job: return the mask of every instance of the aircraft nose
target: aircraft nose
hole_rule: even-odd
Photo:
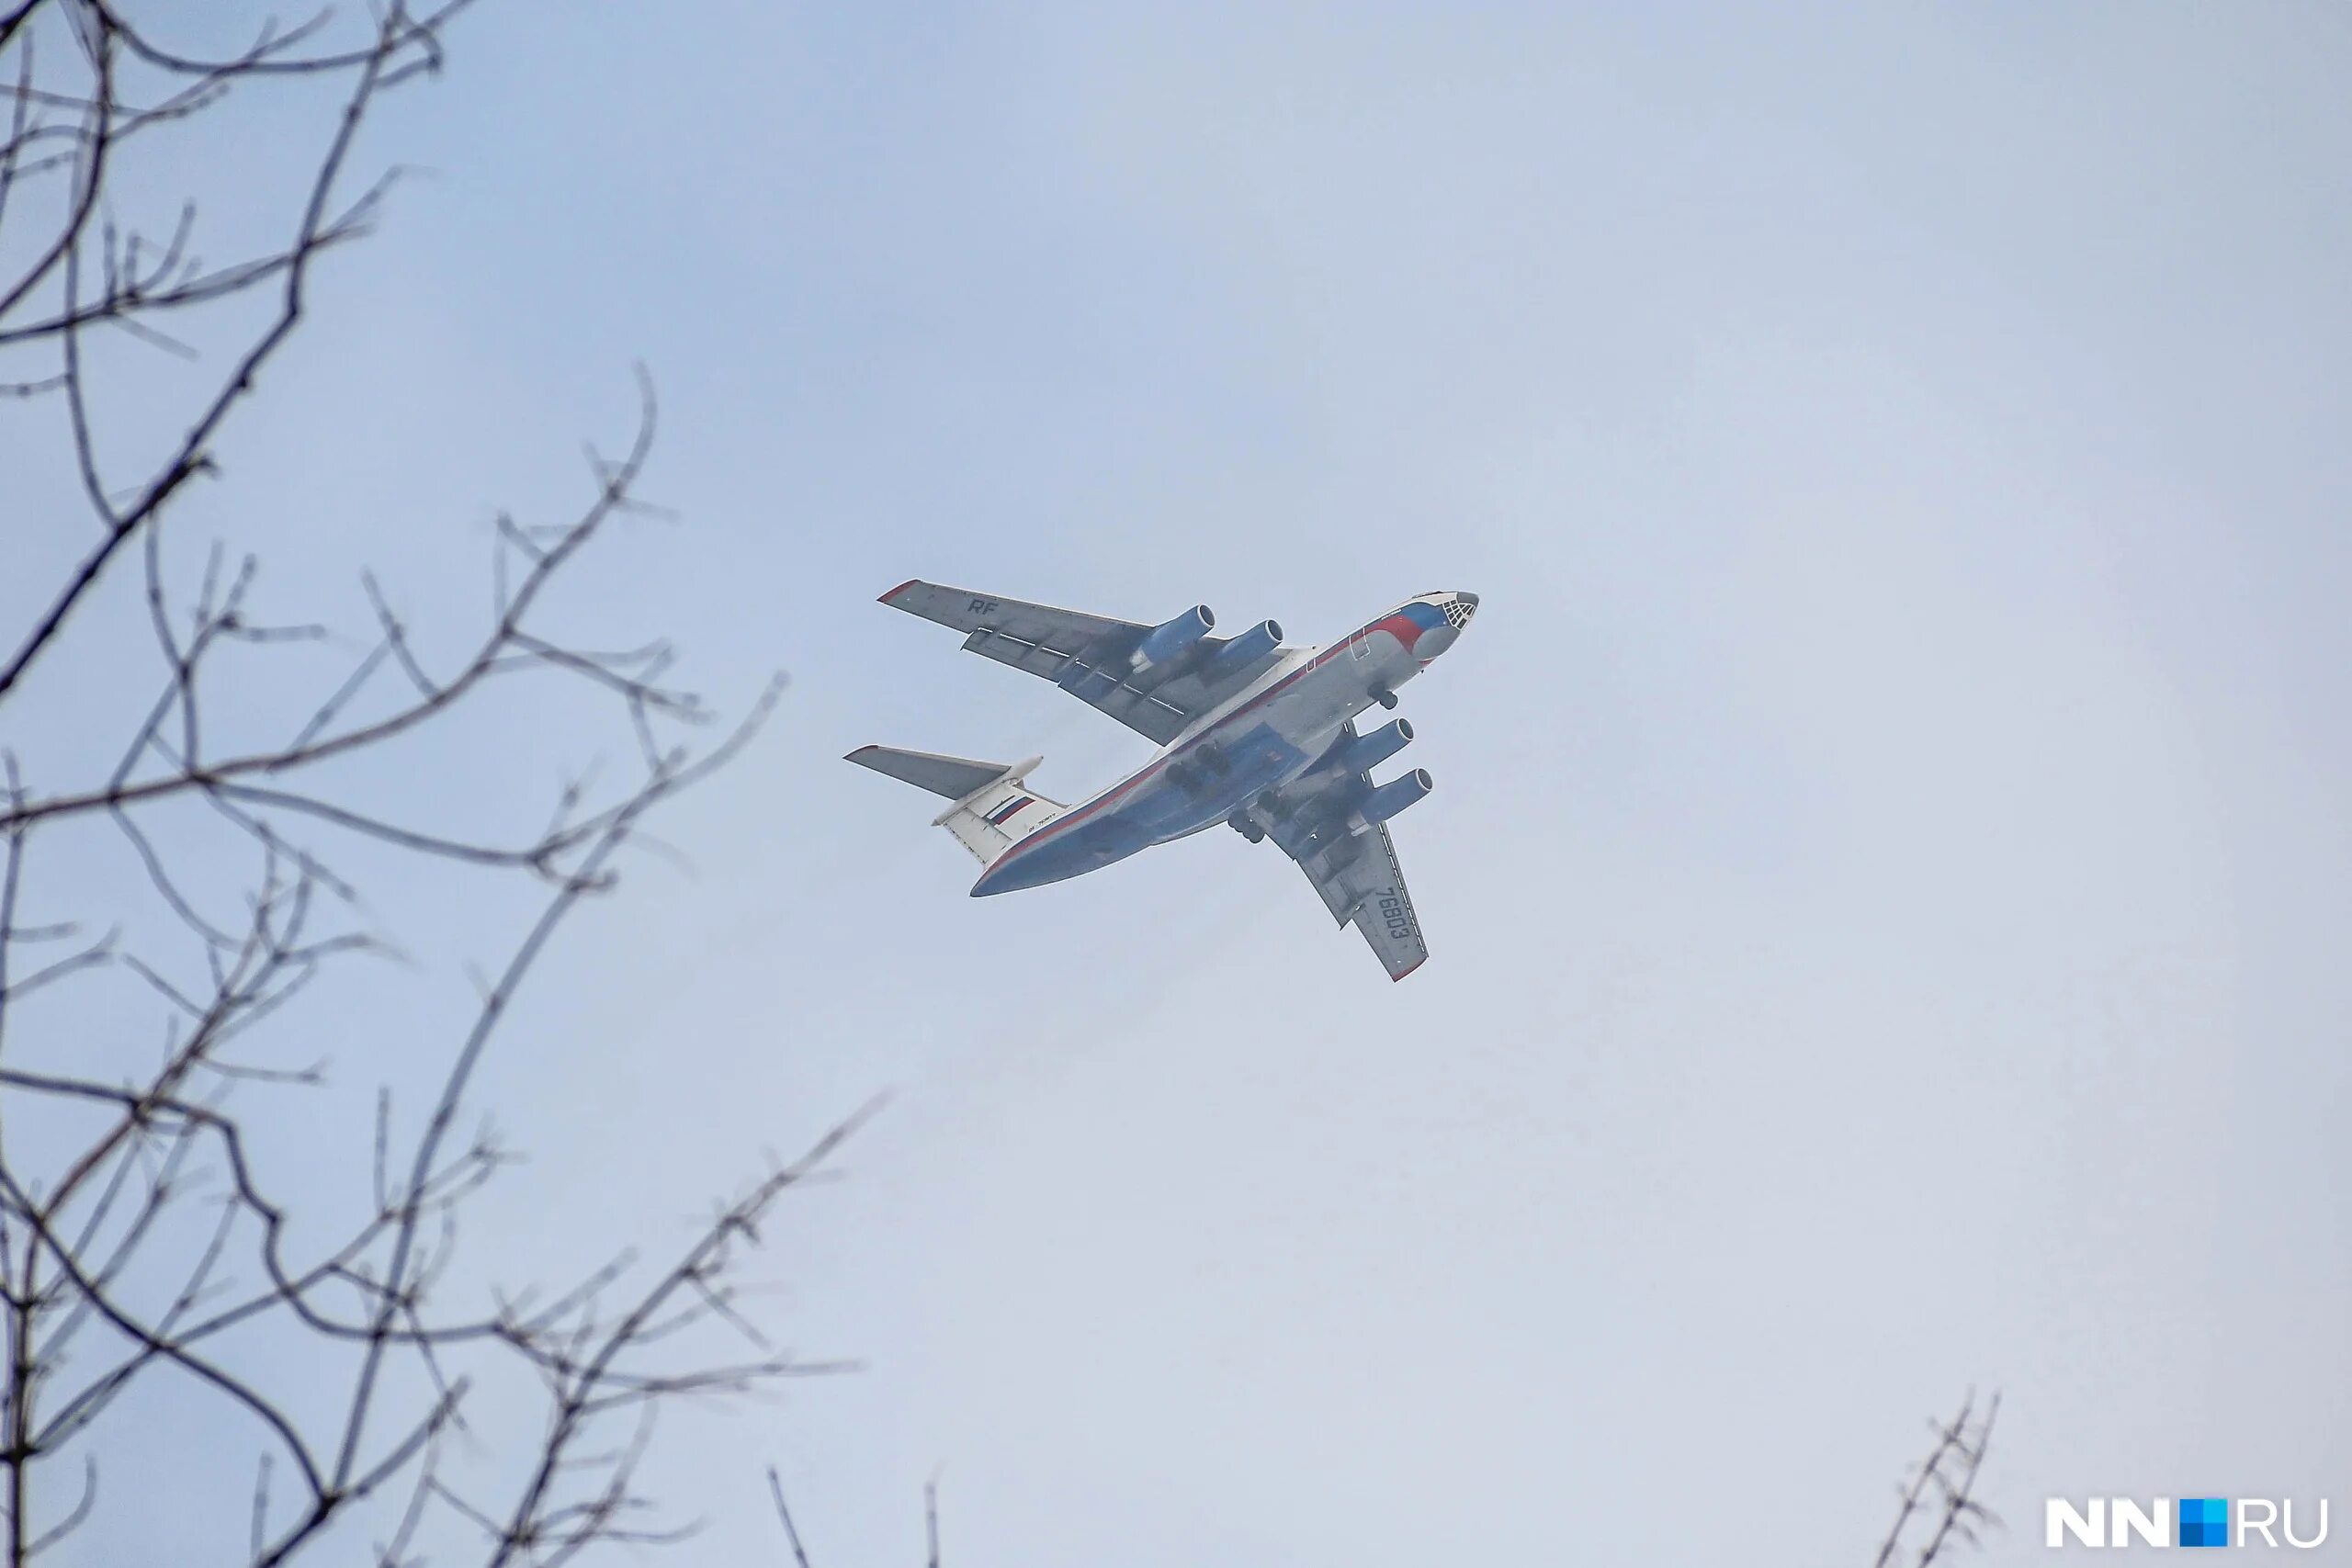
[[[1456,634],[1464,629],[1475,615],[1479,603],[1479,595],[1465,592],[1454,592],[1446,596],[1440,606],[1444,615],[1448,631]]]

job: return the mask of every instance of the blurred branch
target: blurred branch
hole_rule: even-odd
[[[1979,1416],[1973,1391],[1950,1421],[1930,1424],[1936,1438],[1927,1456],[1914,1469],[1902,1488],[1896,1516],[1874,1560],[1873,1568],[1896,1568],[1905,1561],[1914,1568],[1926,1568],[1944,1559],[1954,1541],[1972,1547],[1981,1546],[1980,1530],[2000,1521],[1974,1497],[1974,1486],[1999,1407],[1999,1394],[1993,1395]]]
[[[220,1413],[209,1436],[254,1477],[227,1541],[188,1545],[187,1554],[268,1566],[311,1556],[552,1564],[597,1548],[681,1539],[635,1479],[662,1411],[682,1401],[739,1395],[833,1366],[779,1349],[742,1309],[739,1275],[771,1212],[873,1113],[869,1105],[719,1208],[673,1258],[646,1268],[628,1250],[549,1282],[452,1304],[468,1203],[512,1161],[472,1102],[517,1001],[582,901],[612,891],[650,818],[739,754],[775,710],[780,677],[714,738],[711,709],[667,681],[674,657],[665,639],[580,643],[548,624],[548,597],[616,526],[653,513],[635,493],[656,434],[656,399],[639,369],[640,417],[619,457],[589,454],[590,491],[568,523],[500,523],[491,548],[492,615],[452,665],[439,666],[371,575],[358,636],[259,613],[262,562],[214,542],[199,572],[176,573],[162,541],[175,511],[309,314],[318,259],[368,234],[395,174],[353,175],[354,149],[385,94],[439,68],[457,0],[419,12],[395,2],[346,26],[326,11],[209,53],[164,38],[200,11],[159,6],[153,23],[119,0],[0,0],[0,407],[56,415],[58,479],[84,512],[57,574],[0,633],[0,720],[41,675],[93,700],[75,721],[121,740],[88,775],[39,781],[0,754],[0,1568],[76,1549],[86,1527],[148,1508],[153,1486],[119,1475],[137,1390],[175,1388]],[[520,874],[537,904],[454,1040],[403,1039],[404,1072],[422,1060],[430,1109],[404,1137],[389,1087],[353,1156],[372,1166],[356,1213],[326,1173],[287,1165],[279,1134],[311,1118],[323,1080],[302,1010],[322,978],[394,947],[361,923],[363,877],[336,863],[367,845],[367,872]],[[508,837],[383,811],[457,716],[492,685],[524,676],[577,694],[639,765],[610,781],[588,768]],[[173,166],[244,174],[221,111],[265,93],[320,106],[311,161],[260,251],[206,264],[206,203],[180,195],[144,230],[126,216],[152,199],[152,152],[213,135]],[[104,333],[168,358],[188,401],[143,460],[96,343]],[[475,1392],[497,1379],[537,1391],[539,1420],[486,1448],[472,1434],[513,1413]],[[257,660],[297,671],[322,698],[277,713],[250,672]],[[144,876],[128,891],[84,874],[91,844],[112,840]],[[152,680],[108,711],[97,676],[152,657]],[[144,1020],[154,1046],[128,1067],[104,1053]],[[521,739],[492,778],[544,772]],[[226,705],[243,732],[284,739],[224,747]]]
[[[769,1465],[766,1473],[773,1503],[794,1558],[796,1568],[812,1568],[811,1561],[804,1547],[786,1501],[776,1466]],[[941,1559],[937,1504],[936,1476],[926,1482],[924,1492],[927,1559],[929,1568],[940,1568]]]
[[[114,6],[96,0],[38,0],[18,8],[0,33],[0,48],[18,53],[14,122],[0,152],[0,213],[23,182],[58,172],[69,174],[74,190],[51,236],[10,282],[0,273],[0,350],[52,345],[58,356],[54,376],[12,379],[16,388],[53,387],[66,397],[85,491],[101,525],[101,539],[70,573],[0,667],[0,703],[4,703],[127,543],[154,524],[191,479],[214,470],[209,449],[221,427],[303,319],[309,270],[319,254],[363,233],[387,185],[382,179],[336,212],[335,191],[357,131],[382,94],[441,58],[438,30],[458,6],[447,6],[420,21],[396,4],[382,13],[368,48],[308,57],[296,51],[327,20],[325,12],[288,34],[264,37],[241,57],[202,62],[156,47]],[[203,273],[187,254],[197,211],[185,202],[174,216],[173,238],[158,250],[102,216],[102,199],[123,141],[160,120],[184,121],[217,106],[233,88],[287,73],[348,75],[349,95],[319,161],[292,233],[281,250]],[[152,335],[153,316],[232,300],[267,283],[279,288],[277,310],[220,378],[175,449],[119,507],[99,468],[82,334],[101,321]],[[56,19],[54,37],[71,38],[85,73],[64,89],[36,89],[36,18],[44,12]],[[125,53],[167,77],[198,79],[153,110],[130,110],[117,96]],[[62,139],[71,150],[62,159],[26,160],[27,150]],[[44,285],[62,275],[54,303],[22,320],[17,312],[41,300]],[[97,294],[85,297],[84,268],[101,275]]]

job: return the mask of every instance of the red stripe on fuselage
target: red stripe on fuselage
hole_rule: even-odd
[[[1064,833],[1101,809],[1117,804],[1175,759],[1172,753],[1158,760],[1108,793],[1068,813],[1011,848],[989,866],[983,878],[1017,857]],[[1316,655],[1309,661],[1216,722],[1221,725],[1253,711],[1305,676],[1322,667],[1373,633],[1385,629],[1396,637],[1395,623],[1401,621],[1416,637],[1419,628],[1400,615],[1393,615],[1361,629]],[[1409,649],[1413,645],[1399,635],[1398,640]]]
[[[1384,630],[1396,638],[1408,654],[1413,652],[1425,627],[1401,611],[1388,616],[1366,629],[1364,635]]]

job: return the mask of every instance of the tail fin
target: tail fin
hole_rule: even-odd
[[[1011,847],[1061,815],[1067,807],[1027,789],[1024,777],[1043,761],[1036,756],[1016,764],[976,761],[869,745],[847,754],[846,760],[948,798],[952,804],[933,823],[945,828],[986,867]]]

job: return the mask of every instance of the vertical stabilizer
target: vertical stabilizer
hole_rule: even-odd
[[[948,798],[952,803],[933,823],[945,828],[986,867],[1013,845],[1060,816],[1067,807],[1028,789],[1025,775],[1042,762],[1042,756],[1013,764],[976,761],[867,745],[847,755],[847,760]]]

